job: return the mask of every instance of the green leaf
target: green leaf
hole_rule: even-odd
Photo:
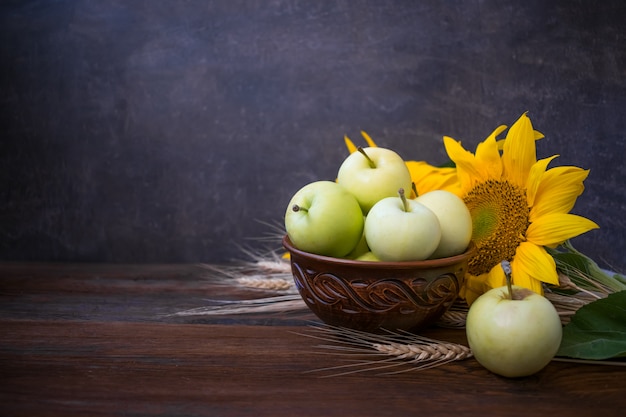
[[[600,360],[621,357],[626,357],[626,291],[621,291],[609,295],[605,298],[590,303],[580,308],[572,318],[571,322],[563,328],[563,338],[557,356],[561,356],[582,359]]]
[[[586,280],[590,279],[606,287],[615,292],[626,290],[626,277],[617,273],[609,273],[600,268],[595,261],[577,250],[576,250],[569,241],[564,243],[562,247],[566,252],[561,252],[554,250],[549,250],[554,259],[558,269],[569,277],[574,282],[581,287],[593,290],[595,287]]]
[[[450,160],[447,161],[437,166],[439,168],[456,168],[456,165],[454,161]]]

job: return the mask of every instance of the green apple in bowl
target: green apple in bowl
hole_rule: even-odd
[[[359,261],[374,262],[380,262],[380,259],[370,251],[368,251],[355,258],[355,260]]]
[[[399,197],[387,197],[377,202],[371,209],[365,221],[365,232],[366,240],[371,251],[380,261],[417,261],[427,259],[436,249],[441,238],[441,229],[437,217],[430,209],[414,200],[406,199],[403,189],[399,189]]]
[[[295,247],[301,250],[315,254],[336,257],[344,257],[356,247],[363,235],[364,221],[363,215],[359,204],[355,197],[336,182],[326,181],[317,181],[306,185],[296,192],[291,199],[285,213],[285,228],[288,236]]]
[[[358,148],[358,152],[354,152],[347,157],[340,166],[337,177],[337,182],[343,186],[357,198],[364,214],[367,214],[373,205],[380,200],[386,197],[396,196],[399,188],[410,189],[411,183],[411,176],[404,160],[395,152],[389,149],[377,147],[369,147],[365,148]]]
[[[438,218],[441,228],[442,238],[437,248],[430,258],[441,258],[458,255],[464,252],[467,248],[470,242],[472,235],[472,218],[469,210],[462,199],[449,191],[441,190],[435,190],[423,194],[414,199],[433,211]]]
[[[350,259],[356,259],[365,254],[369,252],[370,252],[370,250],[366,240],[365,235],[363,232],[361,238],[359,241],[352,251],[345,256],[345,258]],[[365,222],[365,217],[364,220]]]
[[[562,326],[558,313],[553,305],[547,298],[528,289],[510,284],[510,266],[504,262],[508,285],[487,291],[471,304],[466,320],[466,332],[469,345],[478,362],[493,373],[507,377],[522,377],[532,375],[544,368],[552,359],[560,347],[562,336]]]

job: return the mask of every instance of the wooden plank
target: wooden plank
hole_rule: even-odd
[[[184,264],[178,265],[86,264],[23,263],[0,263],[0,318],[21,319],[55,319],[109,321],[146,321],[188,323],[212,323],[279,324],[294,324],[301,318],[307,320],[315,318],[311,313],[291,315],[213,316],[177,317],[173,314],[189,309],[207,306],[212,301],[226,301],[269,297],[276,293],[249,289],[236,285],[225,277],[218,276],[205,266]]]
[[[620,415],[625,406],[626,367],[575,364],[554,362],[535,376],[511,380],[491,374],[472,359],[431,369],[383,376],[373,372],[327,377],[334,373],[310,371],[347,364],[346,358],[330,354],[319,346],[321,342],[301,334],[311,334],[306,324],[316,318],[309,312],[295,318],[285,314],[199,318],[173,318],[164,313],[201,306],[207,298],[235,299],[265,296],[269,293],[248,291],[220,283],[204,269],[191,265],[88,265],[0,264],[0,415],[93,416],[136,415],[198,416],[357,415],[482,415]],[[432,328],[422,334],[441,340],[466,343],[463,330]]]
[[[472,359],[429,370],[386,376],[369,373],[323,378],[309,371],[344,363],[338,358],[326,355],[309,338],[296,334],[307,329],[285,326],[238,326],[143,323],[111,323],[52,321],[4,321],[0,354],[0,368],[3,374],[0,402],[3,415],[156,415],[327,415],[405,415],[428,411],[427,415],[520,415],[528,413],[553,413],[564,409],[571,416],[601,413],[612,415],[626,404],[623,396],[626,373],[601,366],[575,366],[563,363],[553,363],[535,376],[518,380],[505,379],[489,373]],[[435,334],[448,338],[458,338],[458,331],[440,330]]]

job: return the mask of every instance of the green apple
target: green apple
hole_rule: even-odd
[[[562,325],[556,309],[547,298],[528,289],[510,284],[510,277],[508,278],[509,285],[493,289],[483,294],[471,304],[466,320],[466,332],[469,345],[478,362],[492,372],[507,377],[520,377],[532,375],[545,367],[552,359],[559,348],[562,337]]]
[[[436,249],[441,238],[441,229],[436,215],[429,209],[416,201],[406,199],[403,189],[399,189],[400,197],[387,197],[377,202],[371,209],[365,221],[365,234],[368,245],[375,256],[382,261],[414,261],[427,259]]]
[[[353,250],[363,235],[364,221],[361,209],[355,197],[336,182],[326,181],[317,181],[306,185],[296,192],[290,201],[285,214],[285,229],[291,241],[297,249],[316,254],[337,257],[344,257]]]
[[[364,232],[362,234],[361,238],[357,244],[350,253],[346,255],[346,258],[351,259],[356,259],[363,255],[364,254],[370,252],[369,245],[368,247]],[[365,222],[365,217],[364,220]]]
[[[377,147],[369,147],[365,148],[358,148],[358,152],[354,152],[347,157],[340,166],[337,177],[337,182],[343,186],[357,198],[364,214],[367,214],[373,205],[380,200],[386,197],[396,196],[399,188],[410,189],[411,183],[411,176],[404,160],[395,152],[389,149]]]
[[[430,258],[440,258],[452,256],[463,253],[467,248],[470,242],[472,234],[472,218],[469,210],[462,199],[449,191],[441,190],[434,190],[417,197],[415,200],[433,211],[438,218],[441,228],[442,236],[439,245]]]
[[[356,258],[355,259],[355,260],[362,261],[375,262],[379,262],[380,260],[379,258],[370,251],[368,251],[361,255]]]

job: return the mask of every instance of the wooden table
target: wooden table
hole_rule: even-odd
[[[338,357],[322,353],[314,339],[303,336],[314,316],[307,312],[301,315],[279,314],[197,317],[177,317],[170,314],[205,305],[207,298],[229,300],[263,296],[267,294],[219,284],[204,267],[196,265],[0,264],[0,415],[5,416],[280,416],[334,416],[476,415],[621,416],[626,408],[626,367],[553,362],[535,376],[511,380],[487,372],[473,358],[432,369],[385,376],[370,372],[328,377],[310,371],[343,363]],[[465,343],[464,331],[434,328],[424,333],[437,339]]]

